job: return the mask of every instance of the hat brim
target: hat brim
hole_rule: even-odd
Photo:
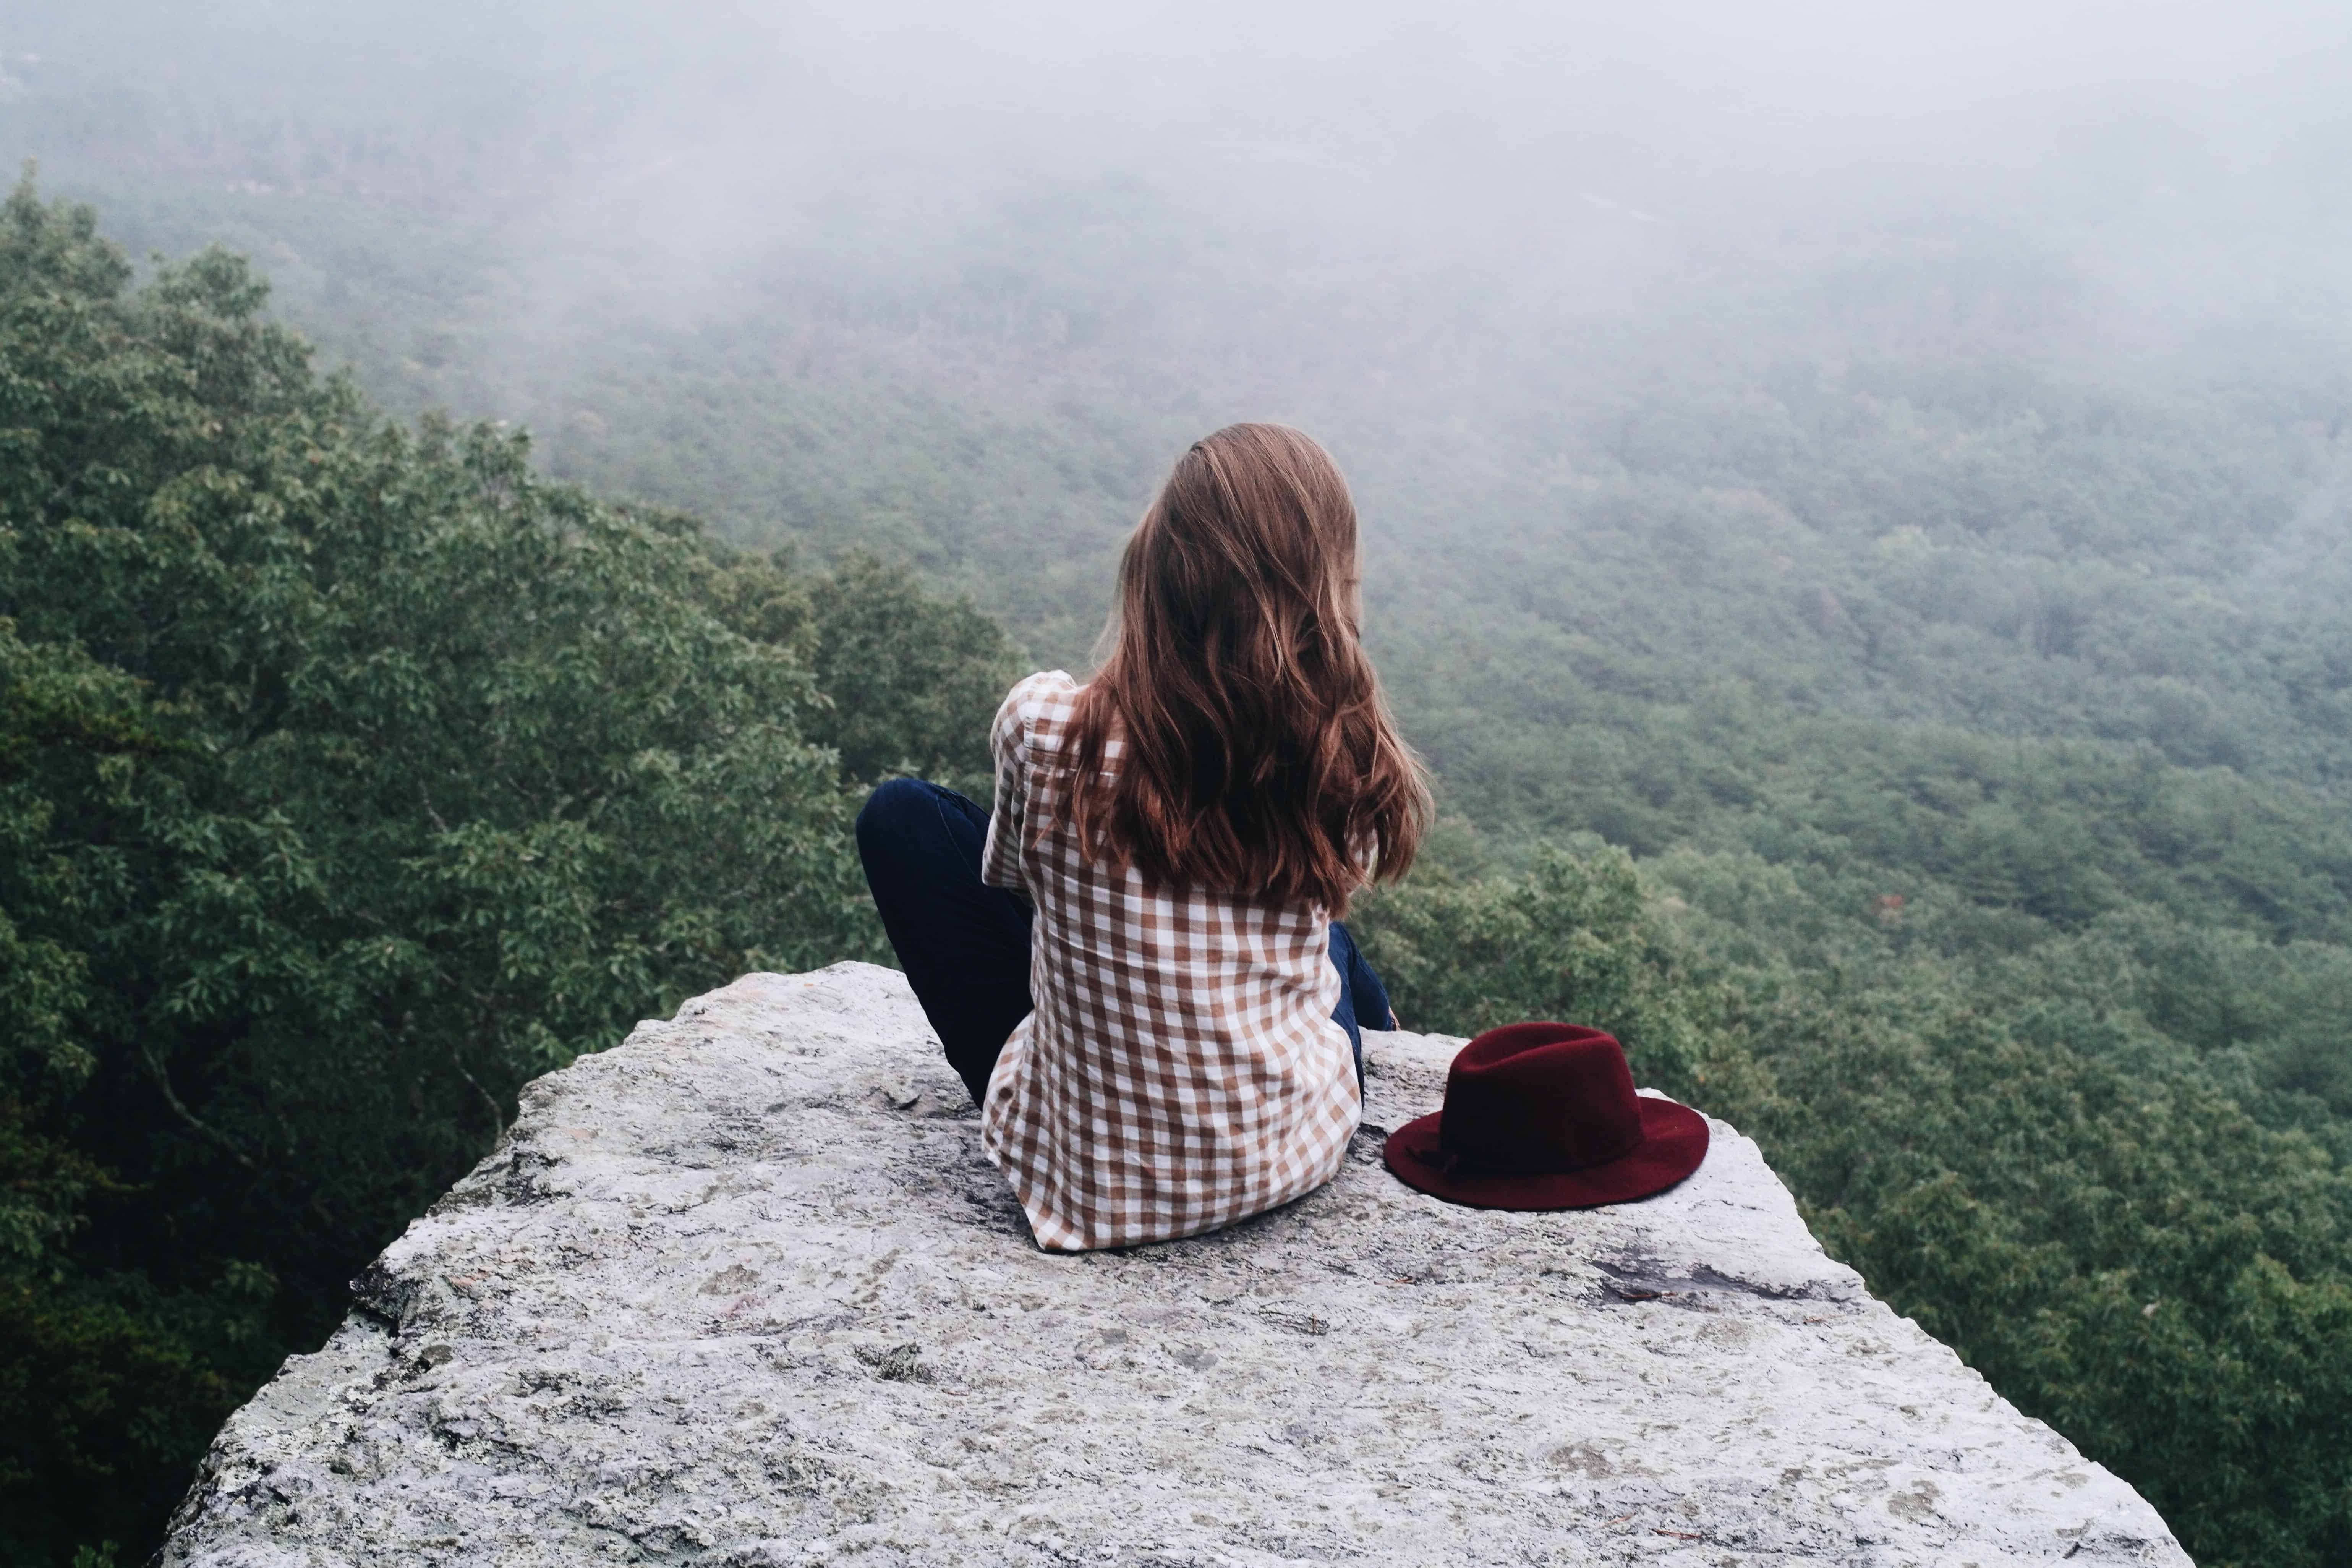
[[[1391,1172],[1410,1185],[1452,1204],[1502,1210],[1541,1211],[1595,1207],[1647,1197],[1675,1186],[1696,1170],[1706,1156],[1711,1134],[1705,1116],[1675,1101],[1644,1096],[1639,1100],[1644,1137],[1630,1153],[1602,1163],[1570,1172],[1537,1173],[1448,1168],[1450,1162],[1439,1145],[1443,1112],[1423,1116],[1393,1131],[1385,1142],[1382,1159]]]

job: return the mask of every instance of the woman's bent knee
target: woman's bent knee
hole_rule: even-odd
[[[856,837],[862,850],[877,841],[899,837],[922,820],[924,813],[937,818],[936,787],[919,779],[902,777],[885,781],[874,788],[860,809],[856,823]]]

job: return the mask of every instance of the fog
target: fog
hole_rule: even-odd
[[[832,235],[940,244],[1003,203],[1109,176],[1181,184],[1212,224],[1221,216],[1375,230],[1402,254],[1473,252],[1485,241],[1598,221],[1680,226],[1724,246],[1804,226],[2138,226],[2145,242],[2221,231],[2301,235],[2340,223],[2352,175],[2352,16],[2330,5],[1755,4],[1351,6],[848,4],[293,4],[258,0],[194,8],[142,0],[18,0],[0,22],[15,150],[68,172],[140,172],[352,193],[503,226],[563,214],[619,225],[604,237],[722,267]],[[869,258],[919,265],[915,248]]]
[[[1761,489],[1813,521],[1771,475],[1811,386],[1851,384],[1872,354],[1906,367],[1867,396],[2009,430],[2069,399],[2197,395],[2264,402],[2265,428],[2317,430],[2232,523],[2243,545],[2150,544],[2146,558],[2282,584],[2334,529],[2347,486],[2335,442],[2352,398],[2352,14],[2330,5],[1783,4],[1360,5],[984,4],[322,3],[17,0],[0,20],[0,138],[141,251],[225,239],[273,275],[280,310],[388,405],[520,420],[557,471],[697,510],[743,538],[868,539],[978,590],[1043,646],[1066,649],[1095,611],[1024,605],[1001,581],[1048,560],[1071,595],[1097,595],[1114,533],[1184,433],[1236,416],[1293,418],[1330,435],[1396,538],[1429,544],[1474,513],[1491,532],[1533,527],[1512,489],[1564,463]],[[1046,453],[1016,473],[943,458],[955,443]],[[2040,390],[1969,389],[1951,368],[1997,361]],[[2026,520],[2010,547],[2063,553],[2072,534]],[[1085,523],[1023,521],[990,483]]]

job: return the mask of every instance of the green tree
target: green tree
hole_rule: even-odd
[[[1586,856],[1547,846],[1521,875],[1455,884],[1414,882],[1366,896],[1349,924],[1387,982],[1394,1006],[1407,1026],[1473,1033],[1524,1018],[1575,1022],[1606,1029],[1620,1039],[1642,1080],[1685,1099],[1700,1094],[1713,1074],[1739,1071],[1742,1059],[1717,1052],[1700,1023],[1706,997],[1681,944],[1625,852],[1607,849]]]
[[[1001,633],[877,563],[853,560],[814,586],[774,563],[713,548],[689,519],[604,504],[534,475],[520,437],[431,420],[409,433],[379,417],[346,382],[314,379],[301,342],[260,317],[265,290],[237,258],[208,252],[140,286],[85,210],[43,205],[26,184],[0,216],[0,1562],[58,1563],[104,1542],[150,1542],[213,1426],[290,1349],[314,1343],[341,1310],[348,1276],[492,1143],[522,1082],[742,972],[884,954],[846,833],[863,780],[890,760],[965,767],[1004,669]],[[819,688],[828,668],[851,690],[845,703]]]

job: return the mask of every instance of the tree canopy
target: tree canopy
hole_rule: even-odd
[[[389,424],[345,381],[315,378],[304,343],[261,316],[265,289],[240,259],[209,251],[142,283],[83,208],[46,205],[25,184],[0,209],[0,1562],[60,1562],[76,1543],[150,1542],[214,1426],[289,1348],[313,1344],[343,1307],[345,1279],[496,1139],[522,1082],[742,972],[884,955],[846,833],[863,784],[895,763],[971,775],[1010,654],[995,624],[869,559],[824,575],[712,545],[690,519],[604,503],[534,474],[523,438],[493,427]]]

